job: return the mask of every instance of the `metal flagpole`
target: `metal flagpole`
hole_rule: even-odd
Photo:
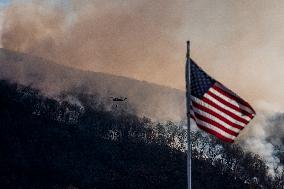
[[[187,41],[187,45],[186,62],[185,70],[186,90],[186,99],[187,123],[188,127],[187,134],[187,144],[188,148],[187,153],[187,183],[188,189],[191,189],[192,184],[191,179],[191,154],[192,150],[190,133],[191,129],[190,124],[190,114],[191,94],[191,90],[190,71],[190,62],[191,64],[190,55],[190,41]]]

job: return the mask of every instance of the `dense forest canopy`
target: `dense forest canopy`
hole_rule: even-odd
[[[160,123],[136,116],[133,108],[127,105],[121,107],[113,106],[111,110],[105,108],[106,104],[100,100],[99,96],[81,93],[76,91],[66,91],[55,98],[46,97],[37,90],[22,85],[12,84],[6,81],[0,81],[0,188],[25,188],[29,189],[48,188],[77,188],[81,189],[108,188],[141,188],[149,189],[153,188],[174,189],[186,188],[186,131],[181,123],[168,122]],[[268,174],[268,168],[263,160],[258,155],[244,151],[238,144],[226,144],[204,134],[200,132],[191,133],[193,140],[193,188],[209,189],[220,188],[268,188],[283,189],[284,181],[284,173],[280,172],[273,176]],[[278,157],[283,161],[284,154],[279,151]]]

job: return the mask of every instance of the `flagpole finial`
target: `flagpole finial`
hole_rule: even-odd
[[[187,44],[187,49],[186,58],[189,59],[190,57],[190,41],[188,39]]]

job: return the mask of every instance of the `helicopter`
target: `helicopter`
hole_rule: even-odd
[[[128,99],[125,97],[109,97],[113,99],[112,100],[117,102],[118,100],[118,102],[121,101],[119,102],[125,101]]]

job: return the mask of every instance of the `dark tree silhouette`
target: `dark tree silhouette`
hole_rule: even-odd
[[[163,123],[155,123],[147,118],[140,118],[134,115],[131,106],[119,111],[106,108],[106,104],[102,103],[99,96],[76,93],[63,94],[56,100],[45,97],[38,91],[27,87],[9,83],[1,80],[0,85],[0,188],[27,189],[56,188],[74,188],[85,189],[99,188],[110,189],[115,188],[128,189],[149,189],[153,188],[174,189],[186,188],[186,165],[185,140],[186,134],[181,124],[176,124],[172,122]],[[200,132],[192,133],[193,141],[193,188],[203,189],[225,188],[283,188],[283,173],[274,178],[268,176],[265,164],[257,155],[245,152],[237,145],[225,144],[213,138],[202,136]],[[80,104],[73,102],[74,98]]]

